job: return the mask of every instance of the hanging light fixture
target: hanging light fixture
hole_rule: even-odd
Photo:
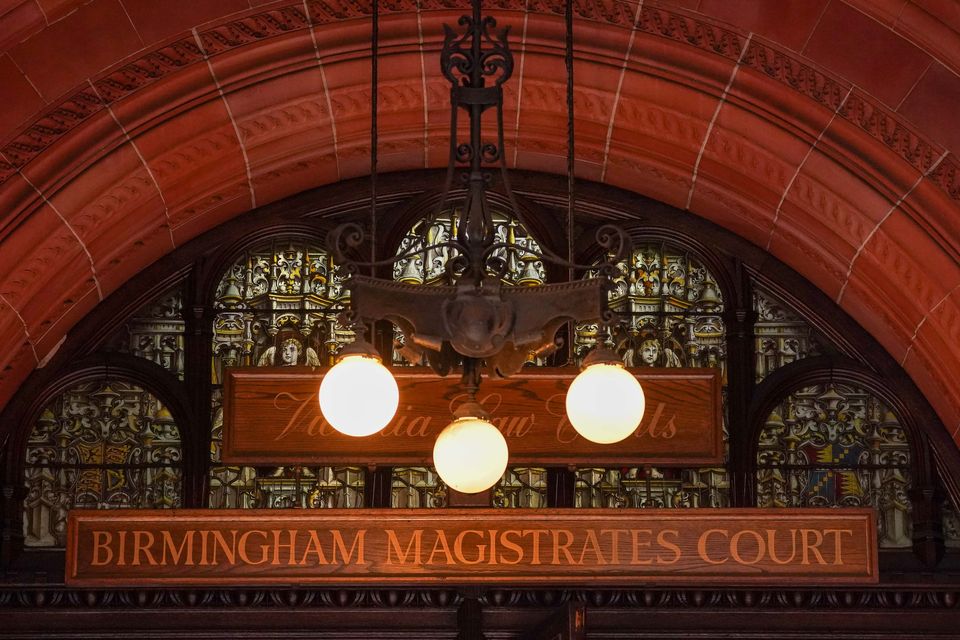
[[[371,435],[381,430],[394,418],[399,402],[399,392],[397,382],[387,368],[383,365],[380,357],[369,343],[361,340],[347,346],[342,350],[338,362],[323,378],[319,390],[319,403],[324,417],[331,426],[342,433],[352,436],[364,436]]]
[[[565,403],[567,416],[574,429],[586,439],[596,443],[609,444],[621,441],[631,435],[638,427],[645,411],[645,398],[641,385],[633,375],[623,367],[623,363],[614,352],[601,347],[593,351],[584,359],[582,372],[573,380],[568,390]]]
[[[463,493],[477,493],[490,487],[502,477],[506,469],[508,458],[508,447],[504,436],[489,420],[487,413],[476,402],[466,402],[455,411],[455,420],[442,431],[435,442],[433,453],[434,465],[439,475],[450,488]]]
[[[442,377],[459,365],[467,400],[455,411],[455,420],[442,431],[434,447],[434,464],[443,482],[459,492],[474,493],[490,488],[503,474],[508,456],[506,441],[476,402],[482,369],[499,378],[517,373],[532,354],[545,355],[556,349],[556,333],[568,323],[594,321],[609,325],[617,320],[607,303],[617,264],[631,254],[631,241],[623,230],[606,224],[596,233],[597,253],[607,259],[597,266],[573,262],[573,103],[572,8],[567,6],[568,206],[566,259],[545,248],[519,247],[497,239],[486,190],[495,166],[517,222],[529,229],[509,183],[504,152],[502,85],[513,75],[513,58],[507,42],[508,29],[497,30],[495,19],[481,16],[481,0],[472,0],[472,15],[460,18],[461,35],[446,26],[440,60],[442,73],[451,85],[451,132],[457,132],[460,109],[468,113],[469,141],[451,136],[447,176],[437,210],[422,228],[427,230],[446,206],[454,175],[461,166],[462,213],[453,238],[429,245],[426,236],[418,246],[389,259],[377,261],[373,248],[376,244],[377,50],[378,1],[374,0],[372,52],[371,260],[357,261],[357,253],[368,236],[358,223],[343,224],[329,233],[328,244],[335,259],[350,276],[345,285],[351,291],[351,306],[342,321],[358,329],[365,323],[385,318],[399,328],[408,344],[425,352],[428,364]],[[645,404],[639,383],[608,350],[588,355],[584,370],[571,385],[567,405],[573,427],[593,442],[614,442],[629,436],[639,423]],[[390,420],[397,405],[396,382],[390,390],[368,345],[344,349],[343,358],[325,377],[320,392],[321,411],[333,427],[358,434],[378,430]],[[446,265],[446,285],[428,286],[377,278],[374,270],[441,249],[450,257]],[[570,281],[533,287],[509,286],[502,283],[509,261],[503,255],[517,259],[534,257],[567,269]],[[495,141],[482,138],[482,114],[495,109],[497,126]],[[598,273],[596,277],[574,280],[576,271]],[[371,386],[383,384],[383,399]],[[371,268],[369,277],[358,273],[363,266]],[[347,370],[359,380],[347,381]]]

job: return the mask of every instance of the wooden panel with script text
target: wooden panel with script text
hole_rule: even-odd
[[[71,511],[68,518],[66,583],[84,586],[131,584],[385,584],[478,583],[611,585],[628,583],[741,584],[867,584],[877,582],[876,521],[872,509],[535,510],[323,510],[308,511],[232,510]]]
[[[703,465],[724,463],[721,421],[720,371],[713,369],[632,369],[643,386],[646,399],[646,414],[633,436],[613,445],[599,445],[580,438],[567,421],[564,404],[567,389],[577,371],[570,369],[531,369],[505,380],[485,380],[478,397],[509,443],[511,464],[672,465]],[[224,437],[222,455],[224,462],[255,465],[300,462],[328,463],[429,464],[436,435],[452,420],[452,411],[465,397],[456,374],[442,379],[426,369],[399,369],[394,371],[400,390],[400,406],[394,420],[379,433],[362,439],[343,435],[330,428],[319,410],[317,394],[322,375],[307,368],[249,368],[228,370],[224,396]]]

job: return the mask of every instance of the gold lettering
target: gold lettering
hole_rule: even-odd
[[[726,530],[720,529],[709,529],[701,535],[698,541],[698,554],[704,561],[710,564],[722,564],[728,561],[728,557],[721,560],[713,560],[708,554],[707,549],[708,539],[711,534],[718,534],[728,538],[729,534]]]
[[[339,530],[333,529],[331,532],[333,539],[334,546],[332,554],[332,562],[337,563],[337,551],[339,550],[340,554],[344,561],[343,564],[349,564],[355,550],[357,551],[357,559],[355,564],[362,565],[367,564],[364,559],[364,544],[366,529],[358,529],[348,553],[346,546]]]
[[[533,413],[528,416],[512,416],[508,418],[503,418],[503,423],[496,425],[502,432],[506,438],[522,438],[532,429],[535,422],[535,417]]]
[[[854,535],[853,531],[849,529],[824,529],[824,535],[832,534],[835,536],[834,541],[835,548],[834,565],[843,565],[844,563],[842,559],[842,542],[841,537],[843,534]]]
[[[666,536],[671,533],[674,537],[679,538],[679,531],[672,529],[659,530],[657,537],[657,541],[658,545],[667,549],[673,552],[674,556],[672,560],[664,560],[660,554],[657,555],[657,564],[673,564],[680,560],[682,554],[679,546],[673,542],[667,540]]]
[[[528,534],[532,534],[533,540],[533,545],[531,564],[534,565],[541,565],[540,554],[540,537],[548,535],[548,530],[538,529],[535,530],[524,530],[522,534],[524,537]]]
[[[310,537],[306,547],[298,563],[300,566],[307,564],[307,556],[312,553],[317,556],[315,565],[327,565],[329,563],[323,552],[321,541],[318,532],[314,529],[310,529],[309,533]]]
[[[751,565],[759,562],[765,554],[765,545],[763,536],[756,531],[747,529],[739,531],[733,535],[731,540],[730,551],[733,558],[739,564]],[[743,558],[740,553],[740,540],[746,535],[753,536],[757,544],[756,558],[749,562]]]
[[[801,537],[803,548],[803,555],[802,564],[806,565],[810,564],[808,552],[811,552],[817,558],[818,564],[827,564],[820,552],[818,548],[823,541],[823,535],[819,530],[813,529],[801,529]],[[808,538],[809,534],[814,534],[815,542],[811,543]]]
[[[288,552],[288,565],[296,565],[295,553],[297,530],[287,529],[288,539],[287,544],[281,544],[280,540],[282,531],[280,529],[272,530],[273,544],[273,557],[270,565],[277,565],[282,564],[279,557],[281,548],[286,548]]]
[[[330,428],[328,423],[320,416],[318,415],[313,417],[307,426],[306,431],[307,435],[311,437],[315,437],[319,436],[322,437],[330,434]]]
[[[480,544],[476,545],[478,552],[477,558],[473,560],[467,560],[463,553],[463,541],[467,534],[473,534],[483,538],[483,532],[478,530],[463,530],[456,536],[454,544],[454,554],[460,563],[470,565],[482,563],[485,557],[486,545]]]
[[[261,556],[260,560],[256,561],[251,560],[247,552],[247,542],[250,536],[255,534],[262,535],[266,543],[267,532],[262,530],[251,530],[245,532],[240,536],[238,546],[238,552],[241,562],[251,565],[264,564],[267,560],[269,545],[265,543],[261,545]]]
[[[286,410],[279,405],[282,400],[289,400],[300,403],[296,410],[278,435],[274,437],[274,442],[284,438],[290,433],[295,431],[302,414],[312,408],[313,404],[308,396],[305,400],[287,392],[279,392],[274,399],[274,407],[280,411]]]
[[[558,443],[567,444],[574,442],[578,436],[577,432],[572,428],[566,416],[565,401],[565,393],[551,395],[545,402],[545,409],[548,414],[559,419],[558,420],[555,433],[555,437]]]
[[[612,558],[611,562],[614,564],[620,564],[619,553],[619,538],[620,534],[626,534],[630,531],[626,529],[600,529],[600,535],[611,534],[611,550]]]
[[[431,417],[427,416],[416,416],[409,424],[406,429],[407,436],[412,437],[429,437],[429,425],[431,421]]]
[[[210,532],[209,530],[200,530],[201,542],[201,559],[199,564],[203,567],[212,563],[208,560],[208,539]]]
[[[778,532],[774,529],[767,529],[767,545],[768,553],[772,561],[776,564],[783,565],[791,563],[796,556],[797,546],[797,529],[790,529],[791,549],[790,556],[785,560],[780,560],[777,556],[776,541]]]
[[[238,530],[230,530],[232,538],[229,546],[221,531],[217,530],[212,530],[213,541],[212,558],[211,564],[217,564],[217,551],[218,547],[221,549],[229,564],[236,564],[236,546]]]
[[[455,564],[446,539],[445,532],[441,529],[436,529],[436,538],[433,549],[427,561],[428,564],[434,564],[434,558],[438,551],[441,547],[446,558],[446,564],[450,565]]]
[[[119,540],[116,566],[123,566],[126,564],[125,557],[125,546],[127,531],[125,530],[120,530],[118,533],[118,540]]]
[[[141,565],[140,554],[143,553],[147,560],[147,563],[151,565],[158,565],[149,548],[155,541],[155,537],[151,531],[134,530],[133,533],[133,560],[131,563],[132,567]]]
[[[111,533],[107,531],[92,530],[93,542],[93,557],[91,561],[91,566],[102,566],[110,563],[113,557],[113,550],[109,547],[113,537]],[[101,562],[100,557],[100,549],[106,550],[106,556]]]
[[[556,565],[561,564],[559,557],[562,551],[568,564],[572,565],[576,564],[569,550],[569,548],[573,542],[573,535],[571,531],[563,529],[550,529],[552,535],[553,543],[553,557],[552,564]],[[561,544],[559,539],[561,535],[565,538],[565,542]]]
[[[494,565],[498,564],[496,544],[497,536],[497,530],[490,529],[488,530],[489,538],[489,564]]]
[[[666,424],[661,425],[660,422],[668,405],[663,402],[658,402],[652,414],[649,419],[649,422],[643,423],[634,434],[634,437],[642,437],[646,434],[652,438],[660,438],[669,439],[673,438],[676,434],[675,416],[672,416],[668,419]]]
[[[598,566],[607,564],[607,560],[603,557],[596,534],[593,529],[588,529],[586,533],[586,538],[583,545],[579,559],[578,564],[583,564],[588,548],[591,548],[592,552],[595,554]]]
[[[518,544],[509,540],[508,535],[513,534],[517,536],[522,536],[522,532],[518,530],[505,530],[500,537],[500,542],[502,546],[512,551],[516,554],[516,559],[512,561],[507,560],[501,555],[499,559],[501,563],[513,565],[520,563],[523,557],[523,548]]]
[[[653,563],[651,559],[645,560],[640,560],[639,548],[643,547],[649,548],[651,544],[650,540],[643,542],[640,541],[640,534],[652,535],[652,530],[648,529],[631,529],[632,541],[632,549],[631,564],[635,565],[639,564],[646,565]]]
[[[421,544],[423,529],[416,529],[412,534],[405,551],[401,553],[399,541],[395,532],[391,529],[386,530],[388,542],[386,564],[393,564],[392,555],[391,551],[395,551],[400,564],[407,564],[407,556],[411,550],[412,545],[414,548],[414,564],[418,566],[422,564],[421,559]]]
[[[162,544],[160,565],[165,566],[168,564],[167,557],[167,552],[170,552],[171,559],[174,565],[179,565],[181,562],[181,557],[186,556],[186,560],[183,564],[189,566],[194,564],[193,557],[193,546],[195,530],[186,530],[182,538],[179,547],[175,546],[171,532],[164,529],[161,533]]]

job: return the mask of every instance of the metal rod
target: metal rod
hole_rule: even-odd
[[[567,214],[566,218],[567,242],[568,281],[572,282],[575,276],[574,267],[574,196],[575,150],[574,125],[574,103],[573,84],[574,80],[573,57],[573,0],[567,0],[565,10],[565,49],[567,118]],[[567,362],[572,363],[575,357],[575,325],[572,321],[567,326]]]
[[[378,0],[372,0],[371,43],[371,156],[370,165],[371,187],[370,222],[371,228],[370,267],[371,277],[376,277],[376,256],[377,234],[376,201],[377,197],[378,143],[378,69],[379,27],[378,22],[379,4]]]

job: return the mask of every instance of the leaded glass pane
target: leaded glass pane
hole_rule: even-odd
[[[131,354],[155,362],[176,375],[182,380],[184,371],[184,322],[182,314],[182,292],[179,286],[168,291],[149,304],[138,310],[104,345],[105,350]]]
[[[219,464],[222,442],[223,418],[219,391],[214,394],[215,407],[211,441],[211,462],[215,463],[210,470],[210,484],[207,504],[213,508],[360,508],[364,506],[364,494],[365,474],[361,467],[299,466],[253,467],[230,466]]]
[[[181,506],[181,448],[179,431],[167,408],[151,393],[131,383],[119,380],[103,380],[76,385],[55,398],[44,408],[29,437],[26,451],[24,517],[23,528],[26,547],[63,546],[67,511],[71,508],[172,508]]]
[[[949,548],[960,548],[960,516],[949,499],[945,499],[941,507],[942,525],[943,536],[945,545]]]
[[[216,292],[212,373],[213,377],[211,455],[209,506],[216,508],[355,508],[363,506],[364,471],[357,467],[296,466],[280,467],[239,467],[219,464],[223,425],[221,387],[224,367],[317,365],[332,364],[339,349],[353,339],[353,333],[338,325],[337,316],[348,301],[348,294],[329,255],[323,249],[301,240],[274,240],[244,254],[223,276]]]
[[[425,467],[393,467],[392,472],[392,487],[391,506],[395,508],[441,508],[447,505],[447,488],[434,469]]]
[[[695,256],[662,243],[638,243],[629,260],[619,263],[614,292],[610,292],[610,307],[619,314],[620,322],[611,334],[604,335],[598,324],[581,324],[576,327],[575,350],[579,361],[604,337],[606,346],[616,350],[628,367],[709,367],[725,369],[725,327],[722,319],[723,299],[715,278]],[[622,469],[584,468],[576,471],[576,506],[583,507],[729,507],[729,482],[725,467],[695,469],[628,468]],[[723,436],[727,442],[726,416],[724,411]]]
[[[662,244],[639,244],[629,260],[619,263],[614,289],[609,296],[611,309],[618,313],[621,321],[608,340],[628,366],[687,367],[723,367],[725,360],[725,328],[722,320],[723,300],[715,279],[701,262],[687,253]],[[595,323],[577,326],[575,342],[577,357],[582,359],[599,340],[600,328]]]
[[[339,347],[353,339],[352,333],[337,325],[337,315],[349,298],[331,258],[324,250],[300,241],[275,240],[245,254],[225,273],[218,287],[215,300],[213,382],[222,384],[224,366],[313,365],[332,364]]]
[[[541,508],[547,506],[547,473],[545,468],[529,467],[513,467],[507,469],[503,477],[493,488],[493,503],[495,507],[508,508]]]
[[[724,468],[682,469],[633,468],[629,469],[582,468],[577,470],[575,485],[575,506],[582,508],[593,507],[670,508],[729,507],[729,485],[726,472]]]
[[[412,256],[394,264],[394,280],[415,284],[439,284],[447,282],[445,271],[448,261],[457,255],[456,250],[445,247],[423,251],[425,246],[451,241],[456,235],[461,215],[459,209],[430,219],[424,219],[416,223],[401,241],[397,255],[404,255],[412,251],[418,251]],[[506,263],[502,281],[509,285],[528,286],[544,284],[546,276],[542,262],[531,251],[540,253],[541,249],[537,243],[518,222],[500,213],[492,215],[495,232],[494,244],[507,245],[495,250],[492,255]]]
[[[756,382],[759,382],[775,370],[794,361],[824,353],[823,340],[813,328],[788,307],[769,294],[761,290],[755,290],[753,303],[756,314],[755,331]]]
[[[866,390],[850,384],[829,383],[799,389],[785,398],[771,413],[760,435],[758,449],[758,484],[757,503],[759,507],[874,507],[878,512],[879,543],[883,547],[908,547],[911,543],[909,449],[905,432],[890,408]]]

